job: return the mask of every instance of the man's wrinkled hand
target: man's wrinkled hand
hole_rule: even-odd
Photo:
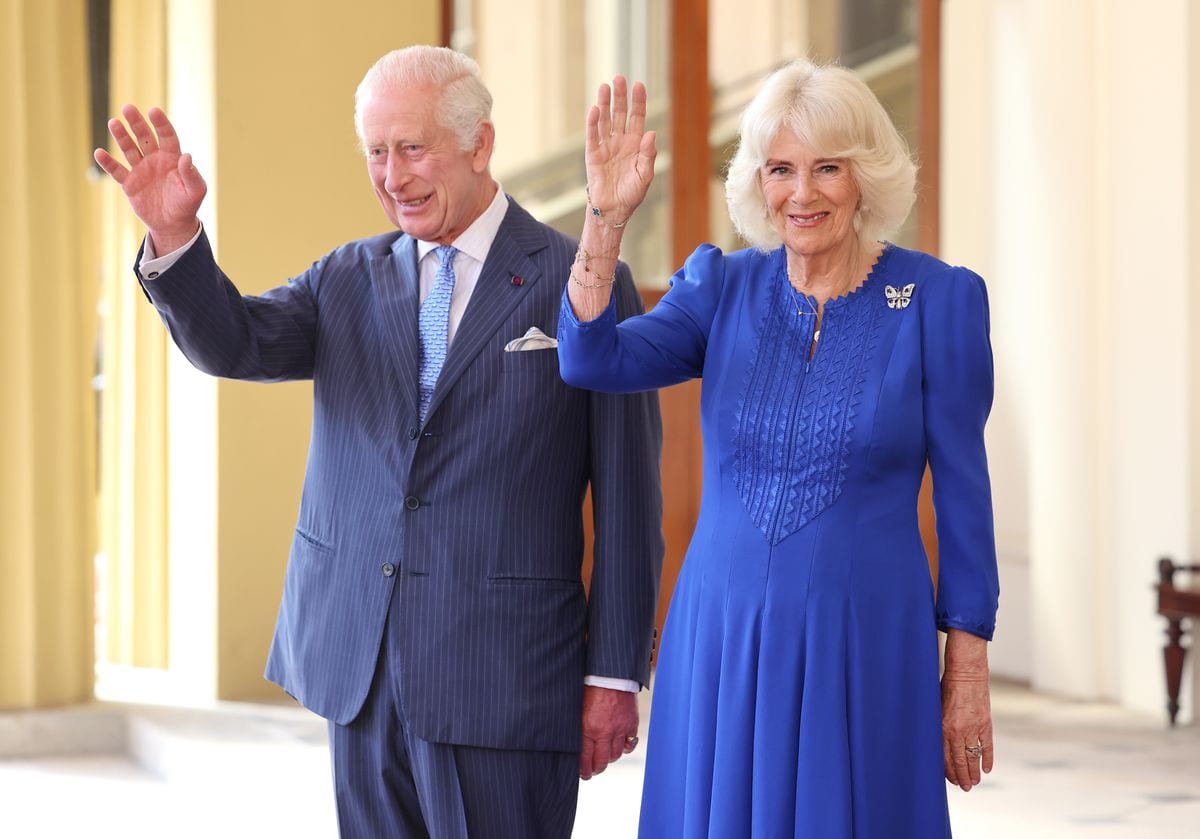
[[[129,128],[119,118],[108,121],[109,131],[126,161],[125,166],[105,149],[96,149],[93,156],[96,162],[123,190],[132,210],[148,228],[158,255],[164,255],[185,244],[199,229],[197,213],[208,188],[189,155],[181,152],[179,140],[171,123],[161,109],[151,108],[146,117],[133,105],[124,105],[121,112]]]
[[[582,748],[580,758],[580,776],[584,781],[602,772],[608,765],[636,748],[639,720],[636,693],[588,685],[584,687],[582,722]]]

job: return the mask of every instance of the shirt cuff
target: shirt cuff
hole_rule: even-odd
[[[584,685],[623,691],[633,693],[638,693],[641,689],[641,685],[636,681],[618,678],[594,676],[585,676],[584,681]]]
[[[184,245],[168,254],[161,256],[156,255],[149,234],[145,238],[142,257],[138,267],[139,272],[143,280],[153,280],[173,266],[196,242],[203,231],[203,224],[201,223],[195,235]]]

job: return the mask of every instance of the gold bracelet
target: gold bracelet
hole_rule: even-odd
[[[615,261],[619,259],[619,250],[611,254],[592,254],[580,245],[575,256],[574,263],[583,263],[586,271],[591,271],[590,262],[591,259],[611,259]]]
[[[590,284],[584,282],[579,279],[573,273],[569,276],[571,281],[581,288],[592,289],[603,288],[614,284],[615,280],[615,275],[606,278],[599,275],[595,275],[600,282]]]
[[[612,230],[618,230],[624,228],[629,220],[628,218],[624,221],[620,223],[609,223],[604,217],[602,211],[591,202],[590,195],[590,190],[585,184],[585,192],[589,214],[600,224]]]

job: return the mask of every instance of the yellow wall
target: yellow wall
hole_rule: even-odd
[[[92,507],[94,429],[89,390],[96,280],[88,247],[92,198],[86,179],[88,152],[83,0],[48,3],[19,0],[0,4],[0,109],[7,125],[0,135],[0,158],[6,166],[0,181],[0,252],[4,259],[0,324],[0,708],[54,705],[87,699],[92,687],[90,558],[94,540]]]
[[[354,141],[353,90],[371,63],[388,50],[413,43],[439,43],[439,3],[360,0],[349,7],[320,0],[206,0],[170,3],[170,110],[186,147],[194,137],[196,160],[211,189],[202,216],[215,239],[219,262],[244,293],[257,293],[285,281],[340,243],[389,229],[375,200]],[[300,492],[311,420],[311,388],[307,383],[272,385],[207,380],[186,369],[175,357],[169,373],[171,432],[171,670],[189,690],[222,698],[260,698],[280,695],[262,676],[277,609]]]

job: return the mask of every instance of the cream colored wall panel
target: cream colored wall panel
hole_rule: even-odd
[[[943,4],[942,111],[941,256],[952,264],[968,265],[986,279],[989,293],[996,380],[994,406],[987,426],[1001,590],[1001,614],[990,654],[993,672],[1004,677],[1026,680],[1032,678],[1032,631],[1030,615],[1029,523],[1028,492],[1029,476],[1028,401],[1022,397],[1023,363],[1019,348],[1026,339],[1023,301],[1010,282],[997,273],[995,252],[1004,246],[996,220],[997,168],[995,163],[997,138],[994,90],[996,78],[993,14],[977,3],[951,2]]]
[[[1120,699],[1124,705],[1156,712],[1162,707],[1161,660],[1152,654],[1163,642],[1161,620],[1154,616],[1154,566],[1160,554],[1185,555],[1189,537],[1189,451],[1196,428],[1188,423],[1190,386],[1196,375],[1190,368],[1189,337],[1198,327],[1188,321],[1189,266],[1187,177],[1195,152],[1189,140],[1188,107],[1187,0],[1159,0],[1153,3],[1111,3],[1098,31],[1099,92],[1110,103],[1098,133],[1107,137],[1111,156],[1099,163],[1108,195],[1098,227],[1097,251],[1110,270],[1105,298],[1111,316],[1100,326],[1107,349],[1099,374],[1111,383],[1112,442],[1115,538],[1110,543],[1114,610],[1107,610],[1119,630],[1114,640]],[[1153,160],[1149,171],[1137,171],[1145,159]]]
[[[478,60],[493,98],[493,117],[496,127],[496,148],[492,163],[493,172],[503,180],[503,173],[527,166],[546,154],[553,144],[560,118],[561,101],[556,80],[561,72],[563,56],[555,49],[560,40],[556,25],[560,17],[548,9],[545,0],[511,0],[504,3],[481,2],[477,5],[475,34]]]
[[[989,433],[1002,578],[1001,609],[994,659],[1008,675],[1022,675],[1009,632],[1030,649],[1027,673],[1037,688],[1086,699],[1114,698],[1131,707],[1160,713],[1163,702],[1161,665],[1162,625],[1153,608],[1154,558],[1161,553],[1185,554],[1195,541],[1198,486],[1194,436],[1200,356],[1196,309],[1198,181],[1193,161],[1196,138],[1195,11],[1182,0],[1151,3],[1008,0],[985,4],[948,0],[943,5],[943,252],[950,261],[976,266],[990,282],[998,396]],[[1016,568],[1028,556],[1027,603]]]
[[[1200,162],[1193,153],[1188,162],[1188,269],[1187,276],[1189,323],[1200,324]],[[1192,3],[1187,10],[1188,143],[1192,150],[1200,146],[1200,10]],[[1192,562],[1200,562],[1200,443],[1194,433],[1189,437],[1190,496],[1188,558]],[[1194,430],[1200,428],[1200,329],[1194,328],[1190,330],[1190,400],[1187,426]],[[1184,697],[1185,707],[1192,710],[1192,720],[1200,719],[1200,714],[1195,713],[1195,703],[1200,694],[1200,665],[1196,663],[1197,647],[1194,643],[1191,664],[1191,694]]]

